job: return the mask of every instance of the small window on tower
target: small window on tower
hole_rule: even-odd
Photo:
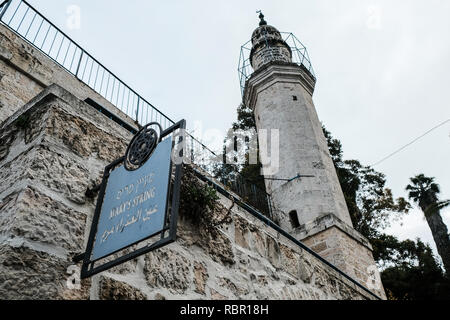
[[[297,228],[301,226],[300,225],[297,212],[298,211],[294,210],[289,213],[289,215],[291,224],[293,228]]]
[[[298,101],[298,100],[297,96],[293,96],[293,101]]]

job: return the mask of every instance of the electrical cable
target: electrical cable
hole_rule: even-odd
[[[435,130],[441,127],[447,123],[450,122],[450,119],[447,119],[447,120],[432,128],[423,134],[407,144],[390,154],[377,162],[371,165],[371,167],[377,166],[378,165],[392,157],[405,149],[416,142],[430,133]]]

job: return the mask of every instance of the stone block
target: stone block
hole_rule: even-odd
[[[205,294],[205,288],[207,279],[208,281],[209,275],[206,267],[203,263],[195,261],[194,266],[194,276],[195,292],[196,292],[203,295]]]
[[[266,237],[267,249],[267,257],[269,261],[275,268],[279,268],[281,267],[280,254],[280,248],[278,243],[276,240],[269,236]]]
[[[128,142],[120,138],[102,130],[90,122],[66,112],[59,107],[59,104],[65,102],[58,100],[49,104],[47,108],[51,108],[50,122],[46,130],[46,134],[64,145],[70,150],[80,157],[84,158],[95,157],[108,163],[124,155]]]
[[[86,204],[86,193],[91,179],[91,175],[88,169],[81,163],[70,157],[66,154],[53,152],[43,146],[39,146],[28,152],[23,153],[13,160],[3,166],[0,171],[0,178],[3,182],[0,188],[0,193],[13,188],[20,182],[26,180],[35,185],[42,185],[46,187],[57,194],[65,197],[69,200],[77,204]]]
[[[0,208],[0,233],[9,238],[22,238],[37,242],[41,244],[46,244],[56,248],[62,248],[68,252],[78,253],[83,250],[86,215],[69,208],[32,188],[28,187],[16,195],[13,195],[4,201],[4,205]]]
[[[246,295],[250,292],[246,286],[245,287],[246,281],[239,281],[239,282],[231,280],[231,279],[223,277],[220,277],[216,280],[218,280],[218,284],[223,288],[232,293],[236,298],[241,299]]]
[[[240,218],[236,218],[235,225],[235,239],[236,245],[246,249],[250,249],[248,237],[249,237],[248,222],[247,224],[244,220]]]
[[[188,289],[192,282],[193,278],[191,270],[192,263],[184,256],[177,252],[167,248],[162,248],[146,255],[144,271],[147,284],[151,287],[161,287],[166,288],[175,293],[183,293]]]
[[[67,285],[67,280],[70,276],[65,272],[72,262],[63,260],[43,252],[38,252],[25,247],[14,248],[7,245],[0,245],[0,300],[8,300],[12,299],[25,300],[45,300],[64,299],[69,298],[69,291]],[[83,299],[88,298],[89,283],[84,282],[80,291],[73,291],[72,294]]]
[[[123,275],[127,275],[133,273],[135,273],[137,270],[138,258],[131,260],[114,267],[110,269],[110,272],[113,273]],[[125,255],[127,251],[123,251],[124,256]],[[115,258],[117,257],[115,256],[114,256]]]
[[[287,272],[291,275],[297,278],[298,276],[299,270],[299,266],[298,266],[300,258],[299,254],[290,248],[284,245],[280,245],[281,261],[283,268],[283,270]]]
[[[32,80],[24,74],[2,60],[0,58],[0,106],[0,123],[11,115],[40,92],[43,88],[41,85]],[[1,52],[2,47],[0,44],[0,56],[4,56]]]
[[[210,288],[210,294],[211,300],[229,300],[229,297],[225,296],[226,295],[221,294],[217,291],[212,288]]]
[[[310,248],[317,253],[321,253],[321,252],[326,250],[327,248],[328,250],[327,243],[324,241],[317,243],[313,246]]]
[[[307,258],[303,256],[304,257],[300,257],[299,262],[299,278],[305,283],[310,283],[314,270],[311,262]]]
[[[255,230],[250,233],[251,243],[251,249],[255,251],[262,257],[266,256],[266,244],[265,235],[261,232],[259,230]]]
[[[129,284],[105,277],[101,277],[99,284],[99,299],[102,300],[147,300],[147,296],[138,289],[133,287]]]

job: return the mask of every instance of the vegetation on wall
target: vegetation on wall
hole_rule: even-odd
[[[225,236],[221,230],[232,222],[231,211],[235,204],[232,201],[230,207],[225,208],[219,201],[218,195],[213,187],[202,182],[195,173],[193,167],[185,165],[181,186],[180,203],[180,219],[184,220],[177,232],[184,240],[197,245],[205,249],[215,261],[219,261],[225,264],[233,265],[235,263],[233,250],[231,248],[231,243],[229,238]],[[184,223],[192,224],[194,228],[183,228]]]
[[[204,228],[211,232],[212,230],[226,222],[230,222],[231,218],[229,212],[223,212],[227,211],[219,202],[219,197],[216,190],[211,186],[205,183],[202,183],[194,173],[194,169],[190,166],[184,166],[184,172],[181,186],[180,209],[182,216],[186,218],[199,227]]]

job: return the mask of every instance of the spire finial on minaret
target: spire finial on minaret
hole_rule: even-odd
[[[257,13],[260,13],[259,17],[261,21],[260,21],[259,25],[262,26],[267,25],[267,23],[264,19],[264,16],[261,10],[257,11]]]

